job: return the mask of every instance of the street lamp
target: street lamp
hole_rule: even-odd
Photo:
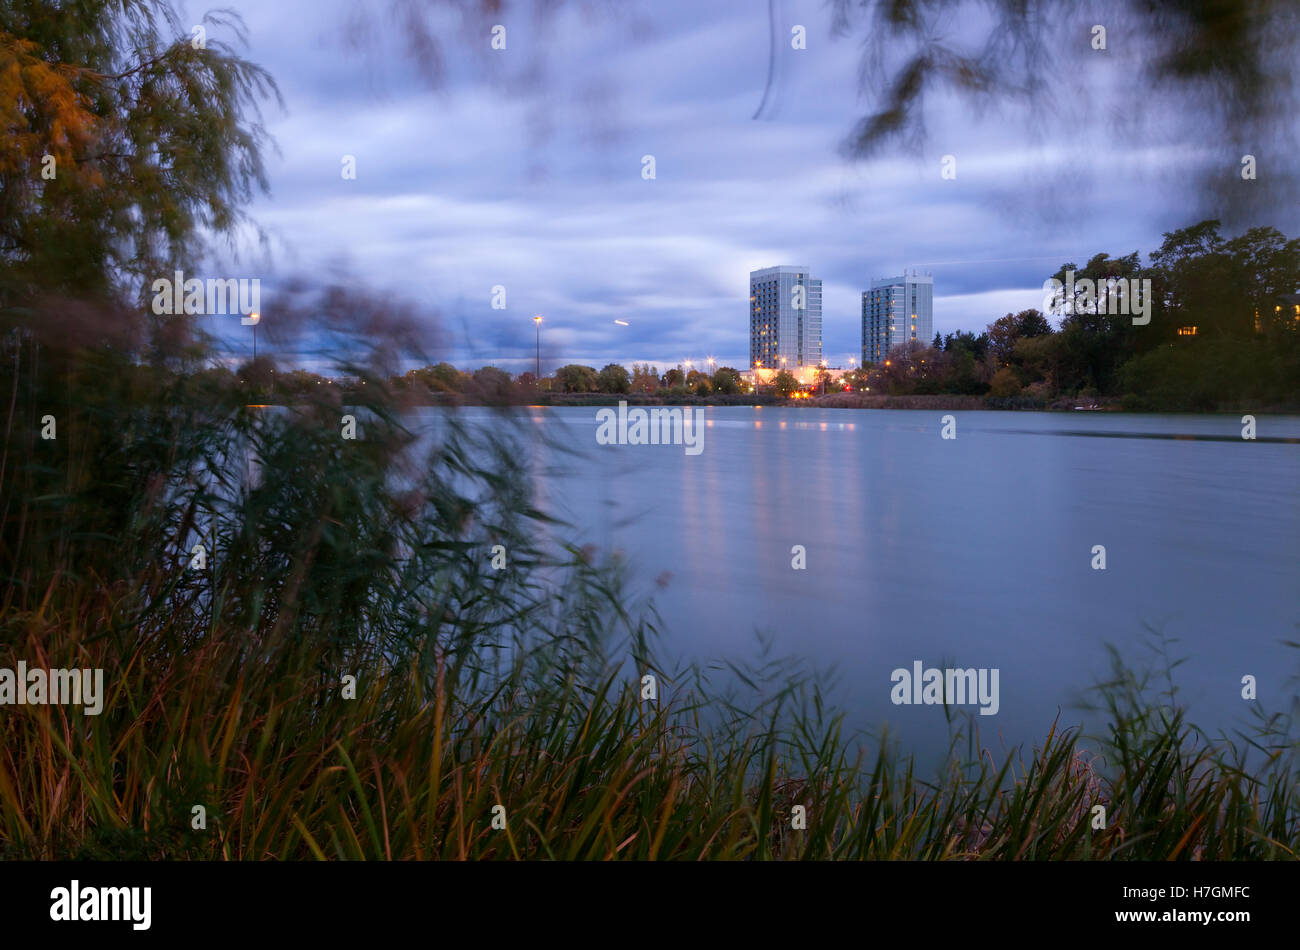
[[[688,359],[689,360],[684,360],[683,383],[683,388],[688,388],[688,384],[687,379],[692,365],[692,361]]]
[[[260,312],[253,312],[241,318],[241,325],[251,325],[253,328],[253,346],[254,352],[253,356],[254,362],[256,359],[256,328],[260,321]]]
[[[827,363],[825,359],[823,359],[819,362],[822,369],[822,396],[825,396],[825,389],[827,373],[826,371]]]
[[[543,319],[542,315],[535,315],[533,319],[535,324],[536,332],[536,370],[535,375],[538,386],[542,377],[540,375],[540,325]]]

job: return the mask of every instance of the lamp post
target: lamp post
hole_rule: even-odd
[[[533,319],[535,324],[536,332],[536,353],[535,376],[539,387],[541,378],[540,371],[540,325],[543,319],[542,315],[535,315]]]
[[[251,325],[253,328],[253,359],[255,363],[257,357],[256,338],[256,330],[257,326],[260,322],[260,312],[252,312],[245,317],[241,317],[241,323],[245,325]]]
[[[822,391],[821,395],[825,396],[825,390],[827,373],[826,371],[827,363],[825,359],[820,361],[820,365],[822,370]]]

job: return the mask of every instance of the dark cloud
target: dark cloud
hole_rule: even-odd
[[[363,281],[442,316],[442,357],[467,365],[492,363],[517,372],[532,367],[535,313],[543,313],[543,357],[547,364],[717,359],[735,366],[747,361],[747,271],[780,263],[807,263],[824,282],[824,350],[834,363],[858,352],[860,295],[872,279],[916,266],[935,273],[935,330],[982,327],[1005,312],[1039,304],[1043,280],[1065,261],[1156,248],[1162,231],[1189,224],[1179,192],[1202,155],[1189,146],[1142,147],[1109,120],[1080,109],[1078,131],[1115,137],[1083,155],[1072,141],[1054,141],[1031,116],[968,112],[957,102],[931,104],[924,147],[854,164],[837,147],[866,108],[858,89],[859,42],[831,36],[829,13],[818,0],[778,3],[776,84],[759,119],[753,118],[767,84],[770,35],[766,5],[749,0],[705,4],[692,0],[564,5],[551,21],[510,13],[507,52],[492,53],[481,24],[438,13],[427,21],[441,51],[438,85],[411,58],[399,4],[370,3],[361,22],[348,0],[231,0],[250,28],[250,58],[272,70],[284,92],[288,111],[266,116],[282,155],[269,161],[272,195],[251,210],[273,239],[268,273],[308,276],[340,258]],[[808,50],[790,49],[790,26],[807,26]],[[939,162],[949,153],[957,158],[957,179],[941,180]],[[357,180],[339,177],[343,155],[356,156]],[[493,285],[506,287],[508,309],[490,308]],[[644,154],[656,157],[656,180],[640,177]],[[1296,214],[1266,222],[1295,233]]]

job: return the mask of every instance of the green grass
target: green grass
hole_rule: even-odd
[[[295,860],[518,859],[1242,860],[1295,858],[1300,842],[1294,715],[1262,716],[1252,734],[1212,740],[1187,724],[1172,688],[1161,691],[1120,664],[1097,694],[1102,734],[1092,739],[1045,722],[1042,745],[995,760],[968,725],[956,724],[948,765],[926,775],[889,741],[847,733],[843,715],[827,706],[817,679],[780,664],[738,671],[722,690],[700,669],[667,670],[654,659],[655,617],[649,604],[628,604],[620,564],[562,544],[565,529],[534,509],[517,417],[503,411],[496,427],[467,429],[452,412],[428,455],[415,465],[397,399],[375,380],[356,443],[339,439],[339,407],[324,397],[288,411],[262,412],[185,374],[82,363],[63,367],[55,383],[21,375],[27,350],[5,353],[15,366],[3,461],[0,666],[103,667],[108,695],[99,717],[74,706],[7,706],[0,715],[0,855],[10,858]],[[39,414],[77,372],[95,381],[61,404],[57,442],[39,442]],[[196,539],[207,542],[207,569],[186,568]],[[659,699],[641,700],[641,675],[658,677]],[[491,545],[506,546],[508,569],[491,569]],[[356,699],[342,698],[343,675],[357,676]],[[191,828],[193,806],[206,808],[207,829]],[[793,806],[806,808],[806,829],[792,828]],[[1106,808],[1105,828],[1092,827],[1096,805]],[[504,806],[505,828],[493,828],[495,807]]]

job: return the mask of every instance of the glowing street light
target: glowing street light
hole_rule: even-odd
[[[241,318],[241,323],[245,325],[251,325],[253,328],[253,346],[254,352],[253,357],[255,362],[257,357],[256,338],[256,330],[257,326],[260,322],[261,317],[260,312],[253,312]]]

